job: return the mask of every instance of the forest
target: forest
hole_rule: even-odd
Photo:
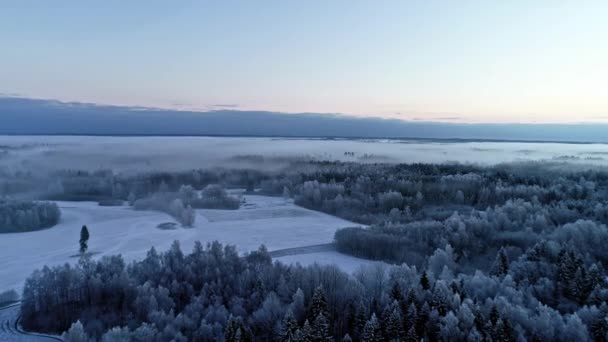
[[[241,258],[232,246],[223,246],[217,242],[203,247],[199,242],[190,254],[184,254],[176,242],[168,252],[158,253],[152,248],[144,260],[126,265],[120,256],[105,257],[97,261],[84,258],[75,266],[66,265],[38,270],[27,280],[23,294],[22,323],[29,330],[59,333],[67,329],[66,341],[98,338],[102,341],[186,341],[190,340],[211,341],[300,341],[357,340],[364,341],[421,340],[493,340],[497,341],[534,340],[603,340],[608,330],[606,318],[605,287],[595,286],[593,300],[583,305],[571,304],[563,313],[535,298],[538,292],[550,293],[556,291],[545,281],[533,286],[520,286],[523,276],[540,278],[555,270],[541,267],[552,257],[561,260],[562,278],[558,282],[575,302],[577,275],[583,271],[580,259],[570,251],[557,251],[550,245],[539,245],[518,262],[509,264],[501,256],[491,274],[480,273],[454,275],[447,265],[439,275],[407,265],[388,267],[378,265],[362,269],[351,277],[334,266],[286,266],[272,261],[264,247]],[[601,281],[601,270],[594,268],[585,273],[588,280]]]
[[[40,202],[24,201],[0,198],[0,233],[11,233],[33,231],[51,227],[59,222],[61,214],[57,204],[50,202]]]
[[[388,264],[364,268],[350,276],[336,267],[285,265],[272,261],[264,247],[241,258],[233,246],[199,245],[189,254],[184,254],[177,243],[168,251],[159,253],[152,249],[144,260],[126,265],[120,256],[91,260],[84,257],[78,265],[39,269],[27,280],[23,296],[23,327],[36,331],[59,333],[104,341],[127,340],[163,340],[244,341],[301,341],[352,340],[356,341],[429,340],[605,340],[608,336],[608,286],[606,274],[608,234],[608,172],[600,168],[569,168],[560,163],[518,163],[483,166],[456,164],[378,164],[294,161],[282,168],[219,168],[178,172],[157,172],[126,175],[109,171],[67,171],[56,173],[40,199],[125,200],[136,208],[166,211],[188,226],[188,208],[238,208],[239,202],[223,189],[238,188],[254,193],[292,198],[298,205],[348,219],[357,224],[335,232],[336,250],[354,256],[383,261]],[[21,189],[33,188],[38,176],[19,174]]]

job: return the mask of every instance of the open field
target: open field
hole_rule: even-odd
[[[184,251],[190,251],[197,240],[204,243],[217,240],[223,243],[236,245],[239,251],[245,253],[256,249],[263,243],[270,251],[298,247],[330,243],[337,228],[357,225],[329,215],[298,207],[287,199],[253,195],[244,195],[245,204],[238,210],[197,210],[195,227],[183,228],[177,224],[178,229],[166,230],[156,228],[160,224],[175,221],[169,216],[161,212],[137,211],[125,206],[115,207],[102,207],[93,202],[57,202],[63,212],[61,222],[54,227],[36,232],[4,234],[0,240],[0,262],[3,266],[0,272],[0,290],[13,288],[20,289],[25,279],[33,270],[45,266],[77,261],[79,232],[82,225],[87,225],[90,232],[89,251],[97,258],[106,255],[120,254],[128,261],[143,258],[152,245],[159,250],[167,250],[173,241],[178,240]],[[311,263],[317,255],[319,263],[335,263],[339,265],[344,261],[347,270],[354,270],[357,264],[368,262],[331,251],[310,254],[291,255],[276,259],[288,262]]]

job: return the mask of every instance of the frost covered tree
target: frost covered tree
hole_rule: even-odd
[[[77,322],[73,323],[67,332],[65,332],[62,336],[63,341],[68,342],[86,342],[90,340],[86,333],[85,334],[84,328],[81,322],[77,321]]]
[[[0,233],[12,233],[32,231],[38,230],[54,226],[59,222],[61,215],[60,208],[54,203],[33,201],[33,202],[13,200],[9,200],[0,198]]]
[[[375,313],[374,313],[370,319],[366,323],[361,334],[361,342],[379,342],[383,341],[383,338],[381,328]]]

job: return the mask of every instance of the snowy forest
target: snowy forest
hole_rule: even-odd
[[[109,171],[61,171],[44,180],[33,174],[5,175],[4,185],[4,194],[33,191],[46,182],[46,188],[35,195],[42,200],[124,201],[138,210],[157,210],[169,213],[185,226],[192,225],[194,208],[238,209],[239,199],[228,194],[225,189],[238,188],[253,193],[290,198],[298,205],[347,219],[363,226],[337,230],[334,244],[339,252],[385,263],[363,268],[351,275],[334,266],[298,266],[273,262],[265,247],[241,257],[233,246],[199,244],[187,255],[176,242],[168,252],[151,249],[145,259],[127,264],[119,255],[94,260],[84,256],[77,265],[46,267],[29,276],[23,292],[23,326],[29,330],[59,334],[67,330],[66,340],[137,341],[272,341],[376,341],[463,340],[480,341],[559,340],[604,341],[608,336],[608,284],[606,275],[608,235],[608,171],[601,169],[570,168],[560,163],[518,163],[481,166],[458,164],[375,164],[294,160],[279,168],[218,168],[186,171],[122,174]]]
[[[47,202],[38,202],[11,200],[0,199],[0,233],[9,233],[33,231],[50,227],[58,223],[61,215],[60,211],[55,203]]]

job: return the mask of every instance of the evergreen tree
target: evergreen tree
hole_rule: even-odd
[[[358,307],[357,307],[352,330],[354,339],[356,340],[360,339],[362,333],[364,328],[367,321],[367,317],[366,310],[362,303],[359,303]]]
[[[401,340],[404,334],[403,329],[403,324],[401,315],[398,308],[394,308],[388,319],[386,323],[385,330],[385,335],[389,341],[396,340]]]
[[[492,337],[493,341],[502,342],[510,342],[515,340],[513,329],[509,322],[500,318],[499,318],[494,327]]]
[[[608,318],[605,304],[602,309],[591,323],[589,329],[592,336],[596,341],[601,341],[608,340]]]
[[[497,254],[496,258],[490,271],[490,274],[496,276],[500,277],[505,275],[508,273],[509,265],[509,260],[505,250],[503,246],[501,248]]]
[[[409,331],[412,327],[416,328],[415,327],[417,320],[417,309],[414,303],[411,303],[409,307],[406,312],[405,318],[403,320],[403,326],[405,331]]]
[[[250,330],[245,325],[240,317],[231,317],[228,321],[225,329],[224,336],[224,340],[227,342],[249,342],[253,341],[253,336]]]
[[[306,320],[303,325],[302,329],[300,329],[298,336],[298,342],[312,342],[313,340],[313,331],[311,326],[308,320]]]
[[[361,342],[379,342],[383,341],[383,338],[380,324],[379,323],[375,314],[372,314],[372,316],[367,322],[363,330],[360,338]]]
[[[416,327],[416,332],[418,336],[424,336],[424,335],[426,331],[426,324],[429,318],[431,311],[430,307],[427,302],[425,302],[419,311],[417,316]]]
[[[393,300],[398,300],[396,301],[400,302],[403,300],[403,296],[400,285],[395,281],[392,286],[391,291],[391,296]]]
[[[310,305],[308,318],[313,321],[317,318],[319,314],[323,314],[326,318],[328,316],[327,303],[323,288],[320,286],[315,289]]]
[[[404,341],[407,342],[416,342],[420,341],[420,340],[416,332],[415,326],[411,326],[407,333]]]
[[[498,320],[500,319],[500,315],[496,306],[497,305],[493,305],[490,311],[489,315],[490,323],[494,326],[496,325]]]
[[[327,319],[323,314],[324,313],[319,313],[313,323],[312,328],[312,341],[317,342],[325,342],[331,340],[330,336],[329,327],[329,323]]]
[[[282,327],[279,338],[281,342],[282,341],[288,342],[297,341],[297,332],[299,328],[298,323],[293,314],[291,310],[288,310],[283,319],[282,323]]]
[[[83,225],[80,232],[80,238],[79,243],[80,247],[79,250],[81,254],[87,253],[86,252],[88,248],[88,241],[90,236],[89,233],[88,229],[86,225]]]
[[[430,282],[427,275],[426,271],[424,271],[421,276],[420,280],[420,284],[423,289],[425,290],[429,290],[430,288]]]

